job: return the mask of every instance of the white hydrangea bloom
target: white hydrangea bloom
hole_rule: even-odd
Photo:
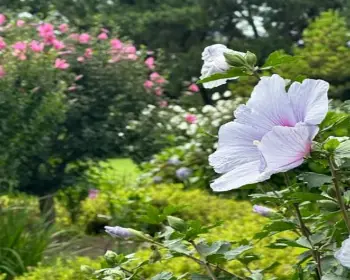
[[[221,97],[219,92],[215,92],[212,96],[212,100],[214,100],[215,101],[220,99],[220,97]]]
[[[204,63],[202,67],[201,74],[202,74],[200,78],[203,79],[217,73],[221,73],[227,71],[230,67],[225,60],[224,53],[238,54],[243,56],[246,54],[229,49],[225,45],[219,44],[215,44],[205,48],[202,54],[202,59]],[[218,80],[209,82],[202,84],[206,88],[213,88],[225,84],[228,79],[220,79]],[[229,79],[236,79],[236,77],[232,77],[234,78]]]
[[[349,238],[343,241],[342,244],[341,248],[337,251],[335,252],[334,257],[344,266],[348,268],[350,268],[350,236]]]
[[[232,92],[228,90],[224,92],[223,95],[226,99],[227,98],[231,96],[232,94]]]

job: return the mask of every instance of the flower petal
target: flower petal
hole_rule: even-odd
[[[250,99],[249,100],[246,105],[239,106],[235,112],[235,116],[238,122],[262,129],[267,133],[269,131],[275,126],[294,126],[297,122],[288,96],[285,90],[285,83],[284,79],[277,75],[273,75],[270,77],[263,77],[256,87],[254,89]]]
[[[337,251],[335,252],[334,257],[344,266],[348,268],[350,268],[350,237],[348,238],[342,242],[342,244],[341,248]]]
[[[288,92],[288,95],[292,104],[292,105],[297,122],[304,122],[313,125],[317,125],[321,123],[325,117],[328,111],[328,100],[327,93],[329,88],[329,84],[322,80],[305,79],[302,84],[295,82],[292,84]]]
[[[230,68],[225,59],[224,53],[237,53],[243,55],[243,53],[232,51],[234,50],[228,49],[225,45],[219,44],[215,44],[205,48],[202,54],[202,60],[205,60],[201,71],[201,75],[200,79],[206,78],[214,74],[224,72]],[[206,88],[211,88],[219,86],[225,84],[228,79],[221,79],[205,83],[202,85]],[[236,79],[236,77],[232,77],[234,78],[229,79]]]
[[[221,126],[219,133],[219,142],[217,151],[209,156],[209,162],[217,173],[225,173],[230,171],[235,168],[239,167],[240,165],[254,161],[257,161],[261,159],[260,153],[257,147],[254,143],[255,140],[260,140],[263,134],[264,133],[252,127],[235,122],[230,122]]]
[[[252,161],[238,166],[234,169],[214,181],[211,185],[212,190],[218,192],[223,191],[227,191],[239,188],[245,185],[260,182],[267,180],[270,176],[266,173],[261,173],[260,170],[261,160],[255,160],[257,161]]]
[[[318,126],[310,126],[299,124],[295,127],[288,127],[276,126],[262,138],[262,140],[258,147],[264,157],[266,164],[265,172],[269,174],[273,174],[286,171],[294,168],[302,164],[305,156],[309,154],[311,149],[312,140],[318,132]]]

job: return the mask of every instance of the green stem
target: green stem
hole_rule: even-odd
[[[239,280],[244,280],[247,278],[244,278],[226,270],[220,267],[210,263],[206,263],[206,265],[210,266],[212,268],[217,269],[226,274],[234,277]],[[190,255],[188,255],[184,253],[179,253],[183,256],[193,260],[194,261],[200,265],[204,266],[205,263],[201,260],[197,258]],[[169,248],[162,244],[150,238],[144,238],[144,240],[150,243],[166,249],[170,249]]]
[[[303,234],[310,244],[313,258],[316,264],[316,273],[317,279],[321,279],[322,277],[322,271],[320,259],[320,254],[314,247],[310,239],[311,232],[310,231],[307,227],[304,222],[300,211],[298,203],[294,203],[293,206],[295,210],[296,216],[299,223],[300,229],[302,234]],[[291,186],[291,183],[287,174],[285,172],[284,175],[285,182],[287,186]]]
[[[338,171],[338,168],[332,156],[330,156],[329,159],[329,164],[332,176],[332,180],[333,182],[337,200],[344,220],[347,227],[349,234],[350,232],[350,222],[346,208],[344,201],[342,196]]]
[[[206,270],[208,274],[212,280],[218,280],[215,275],[211,267],[208,262],[207,262],[205,258],[201,253],[196,244],[194,241],[190,241],[190,242],[196,250],[198,253],[202,261],[202,265]]]

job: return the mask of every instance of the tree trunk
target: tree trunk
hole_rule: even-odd
[[[45,196],[39,198],[39,206],[41,215],[49,227],[55,223],[56,212],[55,211],[54,196],[53,194],[49,194]]]

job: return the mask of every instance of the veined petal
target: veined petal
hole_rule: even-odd
[[[266,164],[265,172],[269,174],[273,174],[286,171],[294,168],[302,164],[305,156],[309,154],[311,150],[312,139],[314,138],[318,131],[318,126],[311,126],[300,124],[298,124],[294,127],[288,127],[276,126],[262,138],[261,143],[257,146],[261,152]]]
[[[205,48],[202,54],[202,59],[204,62],[201,72],[201,79],[206,78],[214,74],[224,72],[230,68],[225,59],[224,53],[237,53],[243,55],[243,53],[232,51],[234,50],[228,49],[225,45],[219,44],[215,44]],[[228,79],[222,79],[202,84],[206,88],[211,88],[219,86],[225,84]],[[232,77],[234,78],[229,79],[236,79],[236,77]]]
[[[275,126],[285,126],[292,127],[297,123],[294,114],[291,103],[285,90],[285,83],[284,79],[277,75],[273,75],[270,77],[263,77],[256,87],[254,89],[250,99],[247,103],[247,105],[243,105],[237,108],[235,115],[238,122],[262,129],[266,132],[270,131]]]
[[[254,161],[239,165],[238,167],[225,174],[219,178],[214,181],[211,185],[212,190],[218,192],[223,191],[227,191],[239,188],[245,185],[260,182],[267,180],[270,176],[267,174],[260,172],[260,164],[261,164],[260,160],[256,160],[258,161]]]
[[[209,162],[217,173],[225,173],[240,166],[240,165],[254,161],[258,161],[262,158],[260,152],[254,142],[256,140],[260,140],[263,134],[264,133],[252,127],[235,122],[230,122],[220,127],[219,133],[219,142],[217,151],[209,156]]]
[[[305,79],[302,84],[295,82],[292,84],[288,92],[289,99],[290,99],[297,122],[304,122],[311,125],[317,125],[321,123],[325,117],[328,111],[328,99],[327,95],[329,87],[328,83],[322,80]]]

